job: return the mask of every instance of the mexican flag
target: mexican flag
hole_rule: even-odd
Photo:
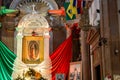
[[[14,62],[16,58],[16,56],[13,52],[9,50],[7,46],[2,42],[0,40],[0,80],[12,80],[12,74],[13,70]]]

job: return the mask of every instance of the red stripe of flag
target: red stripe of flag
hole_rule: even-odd
[[[82,0],[77,0],[77,10],[78,14],[81,14],[82,12],[82,7],[81,6]]]

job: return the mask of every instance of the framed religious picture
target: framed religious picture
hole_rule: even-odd
[[[26,36],[23,38],[22,51],[22,61],[27,64],[38,64],[42,62],[44,58],[44,42],[43,37],[38,36],[40,37],[36,36]]]
[[[120,80],[120,75],[113,75],[114,80]]]
[[[69,78],[67,79],[72,80],[82,80],[82,66],[81,61],[77,62],[71,62],[70,65],[69,74]]]
[[[65,75],[61,73],[57,73],[55,76],[55,80],[65,80]]]

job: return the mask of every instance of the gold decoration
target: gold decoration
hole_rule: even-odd
[[[37,80],[41,78],[42,76],[40,73],[31,68],[29,68],[29,70],[25,73],[25,77],[30,78],[28,77],[35,78],[35,80]]]

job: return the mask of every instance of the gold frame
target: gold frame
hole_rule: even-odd
[[[37,64],[41,63],[44,59],[44,41],[43,36],[24,36],[22,46],[22,61],[27,64]],[[37,58],[36,56],[34,60],[33,56],[33,54],[31,58],[30,56],[31,54],[30,51],[30,44],[32,47],[33,44],[37,46],[36,49],[36,53],[34,53],[35,57],[37,54]]]
[[[78,77],[75,77],[79,79],[76,80],[83,80],[82,79],[82,62],[80,61],[76,62],[72,62],[70,63],[69,74],[68,79],[71,80],[75,80],[77,79],[74,79],[75,75],[74,77],[75,73],[75,68],[76,70],[76,72]]]

